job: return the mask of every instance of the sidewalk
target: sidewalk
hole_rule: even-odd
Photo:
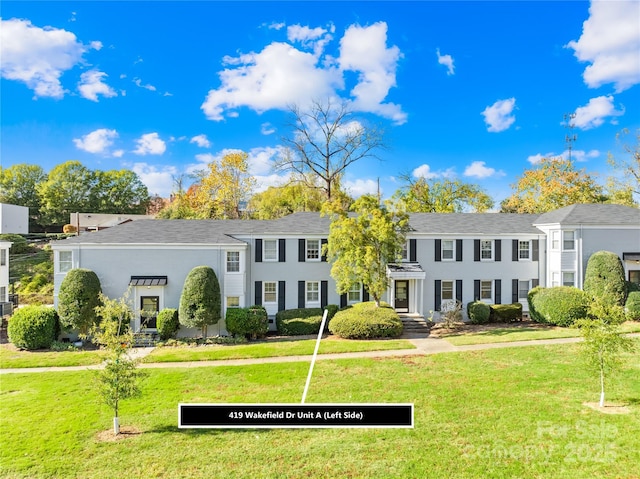
[[[566,338],[509,342],[456,346],[443,339],[427,337],[408,339],[417,349],[409,349],[343,353],[321,354],[317,356],[317,361],[326,360],[361,358],[381,358],[411,356],[418,356],[445,353],[516,347],[546,345],[574,343],[581,341],[581,338]],[[301,355],[261,358],[221,360],[159,363],[143,363],[139,366],[146,369],[161,368],[185,368],[227,366],[239,366],[257,364],[268,364],[298,362],[310,362],[313,355]],[[26,368],[0,369],[0,374],[93,370],[101,368],[101,365],[85,366]],[[149,347],[134,349],[132,356],[138,358],[144,358],[155,348]],[[639,337],[640,333],[627,335],[633,337]]]

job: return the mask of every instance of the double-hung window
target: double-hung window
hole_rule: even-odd
[[[518,282],[518,298],[521,299],[526,299],[528,296],[530,282],[528,281],[522,281],[522,280]]]
[[[493,282],[489,280],[490,281],[482,280],[480,286],[480,299],[486,301],[491,301],[493,298],[492,292]]]
[[[230,308],[236,308],[240,307],[240,298],[237,296],[227,296],[226,299],[227,307]]]
[[[555,230],[551,232],[551,248],[554,250],[559,250],[560,248],[560,231],[556,230]]]
[[[519,260],[527,260],[531,259],[531,254],[530,241],[519,241],[518,244],[518,256]]]
[[[360,283],[354,283],[350,288],[348,292],[347,293],[347,297],[348,303],[357,303],[361,302],[361,294],[362,290],[361,285]]]
[[[493,258],[493,241],[491,240],[481,240],[480,245],[481,260],[492,260]]]
[[[70,271],[72,268],[72,251],[59,251],[59,272],[64,273]]]
[[[562,285],[565,286],[575,286],[575,273],[573,272],[563,271],[562,274]]]
[[[454,255],[455,241],[453,240],[442,240],[442,260],[452,260],[454,259]]]
[[[446,300],[453,300],[454,298],[454,283],[453,281],[443,280],[441,283],[441,298],[443,301]]]
[[[320,261],[321,257],[321,241],[318,239],[308,239],[306,242],[306,259],[309,261]]]
[[[575,231],[564,231],[563,234],[563,250],[569,251],[574,250],[575,250]]]
[[[226,267],[226,271],[229,273],[240,272],[240,251],[227,251]]]
[[[277,240],[273,239],[265,239],[263,242],[263,261],[278,261],[278,244]]]
[[[408,241],[407,241],[403,244],[401,252],[401,260],[404,261],[408,261],[409,259],[409,250]]]
[[[264,281],[263,284],[263,299],[264,303],[277,303],[277,282],[273,281]]]
[[[306,284],[306,304],[313,303],[320,303],[320,283],[317,281],[307,281]]]

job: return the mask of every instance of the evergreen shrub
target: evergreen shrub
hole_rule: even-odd
[[[265,308],[261,306],[255,305],[248,308],[228,308],[226,313],[225,322],[227,330],[231,335],[255,339],[264,337],[268,331],[268,316]]]
[[[553,325],[568,327],[572,325],[575,321],[586,318],[591,300],[589,294],[575,287],[563,286],[541,289],[535,296],[532,302],[536,312],[537,317],[541,318],[541,322]]]
[[[490,320],[491,310],[489,305],[483,302],[479,301],[476,301],[468,303],[467,308],[467,313],[469,320],[471,324],[484,324],[489,323]]]
[[[625,282],[625,278],[624,267],[621,260],[616,253],[605,251],[599,251],[590,255],[585,272],[585,277],[583,290],[592,297],[602,298],[607,301],[612,301],[615,305],[624,306],[626,297],[627,289]]]
[[[396,311],[387,305],[376,306],[374,302],[364,302],[348,307],[337,312],[329,324],[329,328],[330,332],[340,337],[347,339],[362,339],[391,338],[398,337],[402,334],[403,326]]]
[[[497,322],[506,323],[514,321],[522,321],[522,304],[518,303],[513,303],[511,304],[499,304],[490,306],[490,322]]]
[[[10,342],[17,347],[22,349],[33,350],[43,348],[49,348],[57,338],[58,324],[58,315],[53,308],[45,306],[38,306],[33,305],[19,308],[10,319],[8,323],[8,334]]]
[[[180,326],[178,318],[178,310],[174,308],[165,308],[159,312],[156,321],[157,330],[161,340],[165,341],[169,339],[174,338]]]
[[[634,291],[629,293],[627,300],[625,304],[625,310],[628,320],[640,320],[640,291]]]

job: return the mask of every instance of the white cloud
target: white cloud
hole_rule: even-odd
[[[583,24],[582,34],[578,41],[570,41],[565,47],[572,48],[578,61],[591,63],[585,69],[583,75],[584,82],[591,88],[596,88],[606,84],[613,83],[617,92],[621,92],[640,82],[640,13],[640,4],[637,0],[613,1],[597,1],[593,0],[589,10],[590,16]]]
[[[248,154],[249,172],[254,175],[266,175],[272,172],[275,161],[283,155],[283,149],[280,147],[258,147],[250,150]]]
[[[75,146],[79,149],[90,153],[99,154],[107,154],[109,147],[113,145],[113,140],[117,138],[118,134],[116,130],[102,129],[98,129],[86,135],[79,139],[73,139]],[[115,152],[113,156],[117,156]]]
[[[223,61],[225,68],[218,73],[221,84],[219,88],[210,90],[201,107],[208,119],[218,121],[238,115],[237,108],[247,107],[259,113],[271,109],[286,110],[289,105],[297,104],[303,107],[315,99],[335,98],[345,86],[345,72],[352,71],[358,74],[357,84],[350,91],[353,110],[375,113],[400,123],[406,122],[406,115],[399,106],[392,103],[383,103],[390,89],[396,85],[395,73],[401,54],[397,47],[386,48],[387,28],[386,23],[378,23],[369,27],[350,26],[340,41],[340,57],[336,58],[325,52],[327,44],[332,38],[333,26],[326,28],[313,28],[297,25],[287,28],[289,42],[295,41],[301,48],[296,48],[291,43],[274,42],[264,47],[261,51],[224,57]]]
[[[199,147],[204,148],[208,148],[211,146],[211,142],[210,142],[205,134],[201,134],[195,136],[191,138],[190,143],[196,143]]]
[[[343,182],[343,186],[348,193],[355,198],[359,197],[363,195],[368,194],[377,195],[378,191],[378,182],[374,180],[370,179],[356,179],[355,181],[351,180],[346,180]],[[381,194],[383,193],[381,189]]]
[[[438,60],[438,63],[447,67],[447,75],[453,75],[454,73],[454,61],[451,55],[441,55],[440,51],[438,48],[436,52]]]
[[[151,195],[158,195],[162,197],[168,197],[172,192],[174,183],[174,179],[178,174],[177,169],[173,166],[163,166],[161,169],[156,166],[145,163],[135,163],[132,168],[132,171],[136,173],[142,182],[142,183],[146,185],[148,190]]]
[[[124,156],[125,151],[120,149],[118,150],[113,151],[112,156],[118,158],[120,158]]]
[[[480,179],[482,179],[494,176],[503,176],[506,174],[504,172],[493,169],[495,168],[487,167],[485,161],[475,161],[468,165],[465,169],[463,175],[469,177],[474,177]]]
[[[261,133],[264,135],[271,135],[271,134],[275,133],[276,129],[274,126],[267,122],[261,125]]]
[[[142,88],[152,91],[156,91],[157,90],[156,87],[150,84],[142,84],[142,80],[139,78],[134,78],[133,82],[139,87]]]
[[[77,64],[81,62],[83,54],[89,49],[101,46],[100,42],[94,42],[88,47],[79,42],[74,34],[68,31],[51,27],[40,28],[32,25],[31,21],[18,19],[0,20],[0,70],[3,78],[23,82],[34,91],[36,97],[43,97],[62,98],[66,91],[60,82],[60,78],[64,72],[71,69]]]
[[[102,81],[103,77],[107,77],[106,73],[95,70],[91,70],[82,74],[78,89],[82,97],[98,103],[98,94],[108,98],[118,96],[115,90]]]
[[[614,104],[614,97],[610,95],[608,96],[602,96],[590,99],[587,105],[576,109],[575,114],[572,120],[572,124],[576,127],[585,130],[591,129],[602,125],[607,117],[613,117],[612,121],[615,125],[615,117],[620,116],[624,114],[624,110],[616,110]]]
[[[166,143],[161,139],[159,137],[158,133],[150,133],[142,135],[136,142],[138,147],[134,151],[135,154],[140,155],[145,155],[149,154],[158,155],[162,155],[166,150]]]
[[[432,171],[430,166],[427,164],[423,164],[416,168],[412,172],[412,176],[415,178],[423,178],[427,180],[437,178],[453,178],[456,176],[455,169],[451,167],[445,170]]]
[[[571,150],[571,158],[578,162],[585,162],[591,159],[596,158],[600,156],[600,151],[596,150],[585,151],[583,150]],[[568,158],[570,152],[566,151],[562,154],[564,158]]]
[[[515,118],[512,114],[515,107],[515,98],[509,98],[511,99],[500,100],[496,101],[492,106],[487,106],[481,114],[484,116],[484,120],[488,127],[487,130],[490,132],[500,132],[506,130],[515,122]]]
[[[358,25],[352,25],[346,31],[340,42],[340,52],[339,63],[342,70],[347,71],[354,71],[359,73],[358,84],[351,90],[351,94],[355,99],[352,106],[357,110],[375,113],[393,120],[398,124],[406,123],[407,117],[400,106],[392,103],[383,103],[391,88],[396,86],[396,71],[398,62],[402,56],[398,46],[387,47],[387,24],[382,21],[368,27],[362,27]]]
[[[539,164],[543,159],[544,159],[552,158],[558,155],[554,154],[556,153],[550,152],[545,154],[541,154],[539,153],[534,155],[530,155],[527,159],[527,161],[533,165]]]

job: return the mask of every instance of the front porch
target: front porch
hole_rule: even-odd
[[[418,262],[408,262],[406,263],[392,263],[387,265],[387,277],[391,279],[387,295],[391,307],[401,314],[423,316],[424,306],[424,281],[427,275]]]

